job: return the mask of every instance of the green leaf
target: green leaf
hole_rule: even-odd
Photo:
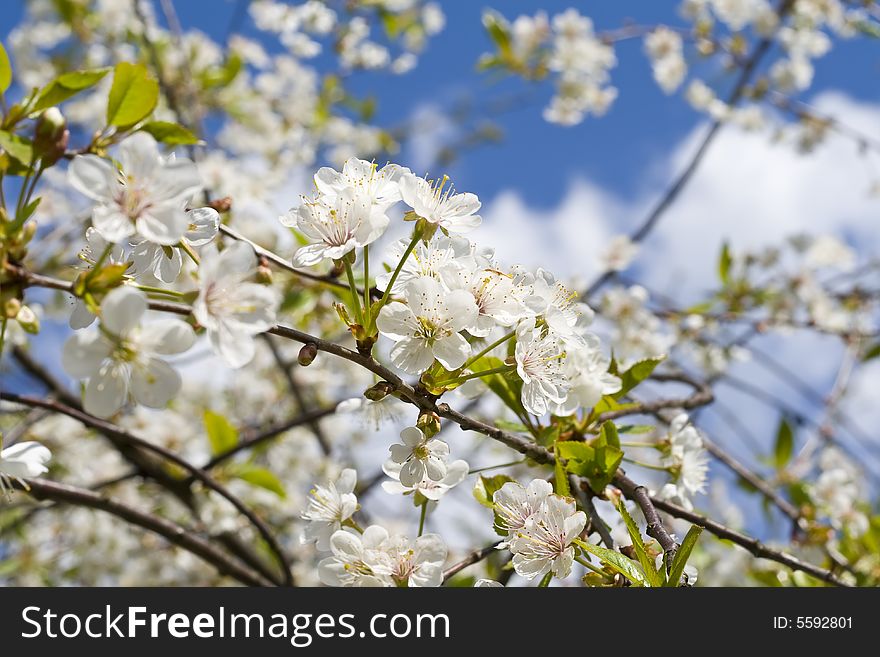
[[[571,497],[571,493],[567,474],[563,466],[561,461],[557,459],[554,466],[555,480],[555,484],[554,489],[556,494],[565,497]]]
[[[557,455],[566,460],[566,470],[571,473],[588,478],[591,487],[597,491],[601,491],[612,480],[623,457],[623,452],[619,447],[619,443],[613,423],[606,422],[598,436],[589,442],[571,441],[558,442],[556,446]]]
[[[626,371],[620,374],[622,385],[621,390],[613,395],[616,400],[620,399],[652,374],[654,370],[665,358],[660,358],[651,358],[639,361],[635,363]]]
[[[605,548],[579,540],[575,540],[575,543],[584,550],[598,557],[603,564],[608,566],[628,579],[636,586],[644,586],[649,585],[644,575],[632,561],[625,556],[616,551]]]
[[[95,69],[68,72],[60,75],[45,86],[39,91],[34,105],[29,111],[36,112],[57,105],[80,92],[97,84],[109,72],[109,68]]]
[[[651,587],[657,587],[662,586],[663,580],[662,574],[657,571],[654,560],[648,554],[641,536],[640,530],[626,508],[622,498],[618,501],[617,510],[623,519],[633,544],[634,549],[646,577]]]
[[[32,142],[28,139],[7,131],[0,130],[0,146],[9,156],[20,164],[25,167],[29,167],[33,159],[33,147]]]
[[[794,441],[793,430],[784,415],[780,420],[777,431],[774,454],[774,461],[776,469],[782,469],[789,461],[793,453]]]
[[[217,455],[224,453],[235,447],[238,443],[238,431],[229,421],[226,417],[210,410],[205,410],[204,415],[204,422],[207,435],[211,448],[212,454]]]
[[[493,496],[495,492],[501,488],[505,483],[515,481],[507,475],[500,474],[490,477],[482,476],[481,474],[473,489],[473,494],[476,500],[482,505],[488,508],[494,508]]]
[[[693,525],[687,533],[681,545],[676,552],[669,573],[666,586],[677,587],[684,571],[684,568],[703,530],[700,526]]]
[[[9,58],[4,46],[0,42],[0,93],[4,92],[10,87],[12,79],[12,70]]]
[[[876,358],[880,356],[880,341],[869,348],[866,352],[862,358],[862,362],[866,362]]]
[[[121,62],[115,66],[113,83],[108,97],[107,114],[107,121],[108,125],[123,127],[131,126],[149,115],[157,105],[159,94],[159,86],[157,81],[149,77],[148,71],[143,65]]]
[[[508,56],[511,50],[511,40],[509,32],[505,25],[504,19],[500,15],[493,11],[485,11],[482,18],[484,26],[490,37],[503,55]]]
[[[169,145],[188,145],[200,143],[198,137],[185,127],[172,122],[160,121],[151,121],[144,125],[141,130],[151,134],[156,140]]]
[[[231,471],[234,476],[255,486],[259,487],[274,493],[280,498],[286,498],[286,492],[281,482],[275,474],[268,469],[250,464],[237,464]]]
[[[719,256],[718,265],[718,273],[722,284],[727,285],[729,282],[729,275],[732,259],[728,243],[724,242]]]

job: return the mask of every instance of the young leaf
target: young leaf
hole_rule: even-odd
[[[41,89],[36,98],[35,104],[30,111],[37,112],[59,104],[78,93],[98,83],[109,72],[110,68],[102,68],[89,70],[73,71],[61,74]]]
[[[195,134],[183,126],[172,122],[160,121],[152,121],[145,124],[141,129],[150,134],[158,141],[170,145],[186,145],[197,144],[199,141]]]
[[[235,447],[238,442],[238,431],[229,421],[226,417],[207,409],[204,413],[204,422],[207,435],[211,448],[212,454],[217,455],[225,452]]]
[[[653,587],[657,587],[662,586],[663,575],[657,571],[653,559],[648,555],[638,527],[626,508],[622,499],[620,499],[617,506],[617,510],[623,519],[633,544],[635,552],[649,583]]]
[[[500,474],[490,477],[480,476],[473,490],[473,494],[475,498],[480,504],[489,508],[494,508],[493,495],[498,490],[506,483],[514,480],[504,474]]]
[[[157,81],[149,77],[147,69],[143,65],[121,62],[115,66],[113,83],[109,94],[106,117],[108,125],[123,127],[131,126],[149,115],[157,104],[159,93],[159,86]]]
[[[680,547],[676,552],[668,577],[666,586],[677,587],[684,571],[684,568],[692,552],[703,529],[693,524],[687,533]]]
[[[575,543],[584,550],[593,554],[599,558],[601,562],[628,579],[636,586],[644,586],[649,585],[644,575],[634,563],[625,556],[616,551],[591,544],[577,539]]]
[[[555,474],[555,482],[554,489],[556,494],[565,497],[571,497],[571,493],[567,474],[561,462],[558,458],[555,462],[554,470]]]
[[[250,464],[238,464],[232,471],[232,475],[253,485],[264,489],[274,493],[280,498],[286,498],[286,491],[277,476],[268,469]]]
[[[880,357],[880,343],[876,343],[868,349],[862,357],[862,361],[865,362],[869,361],[878,357]]]
[[[651,358],[639,361],[635,363],[626,371],[620,374],[622,385],[621,390],[613,395],[615,399],[620,399],[639,384],[650,376],[654,370],[665,358]]]
[[[777,469],[783,469],[792,456],[794,444],[793,430],[785,417],[782,417],[779,424],[777,431],[774,454],[774,462]]]
[[[32,142],[28,139],[4,130],[0,130],[0,146],[9,156],[20,164],[26,167],[30,166],[33,158],[33,147]]]
[[[10,87],[12,78],[12,71],[9,58],[4,46],[0,42],[0,93],[4,92]]]
[[[729,273],[732,262],[732,258],[728,243],[724,241],[719,257],[718,268],[719,277],[723,285],[727,285],[729,281]]]

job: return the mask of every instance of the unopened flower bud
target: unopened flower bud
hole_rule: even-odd
[[[41,159],[44,166],[52,165],[62,157],[67,147],[69,136],[67,128],[67,122],[57,107],[50,107],[41,114],[36,123],[35,129],[34,148],[36,153]]]
[[[435,413],[431,412],[429,413],[425,413],[419,416],[416,425],[423,433],[427,438],[431,438],[439,433],[441,426],[441,422],[440,417]]]
[[[367,389],[364,393],[364,397],[372,401],[380,401],[393,391],[393,386],[389,383],[385,381],[382,381]]]
[[[256,278],[257,282],[267,285],[271,285],[273,281],[273,277],[272,272],[267,262],[264,258],[261,258],[256,271]]]
[[[215,199],[210,201],[207,205],[219,213],[223,213],[227,212],[231,209],[232,205],[232,198],[228,196],[219,199]]]
[[[26,305],[22,305],[15,319],[24,331],[32,334],[36,334],[39,332],[40,324],[39,319],[32,309]]]
[[[4,302],[3,311],[5,317],[9,319],[15,319],[20,311],[22,307],[20,300],[14,297],[8,299]]]
[[[302,366],[309,366],[315,359],[319,350],[315,344],[310,342],[305,344],[300,350],[298,356],[298,363]]]

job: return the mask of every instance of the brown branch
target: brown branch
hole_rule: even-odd
[[[236,497],[203,470],[189,463],[171,451],[142,439],[122,429],[111,423],[56,401],[8,392],[0,392],[0,399],[32,407],[39,407],[66,415],[107,436],[111,436],[124,443],[156,454],[170,462],[190,472],[191,476],[226,499],[244,516],[248,519],[265,541],[277,558],[282,569],[283,583],[287,585],[293,585],[291,568],[287,557],[266,524],[251,510]]]
[[[464,569],[481,561],[497,551],[500,541],[497,542],[469,553],[465,558],[444,571],[443,582],[447,581]]]
[[[51,500],[57,503],[71,504],[104,511],[137,526],[162,536],[172,544],[188,551],[215,567],[220,574],[229,576],[246,585],[253,586],[270,586],[271,582],[258,573],[252,571],[183,526],[160,517],[144,512],[122,503],[97,494],[91,491],[64,484],[37,479],[26,480],[28,494],[38,500]],[[15,487],[22,488],[15,481]]]
[[[654,506],[677,518],[682,519],[704,528],[719,538],[728,540],[744,548],[756,557],[769,559],[795,570],[804,572],[822,581],[841,587],[847,587],[851,585],[839,579],[830,571],[801,560],[783,551],[769,548],[758,540],[698,514],[666,501],[651,497]]]
[[[640,508],[647,522],[646,531],[647,535],[657,540],[664,552],[667,566],[671,565],[678,547],[677,543],[665,529],[646,488],[642,485],[637,484],[627,477],[622,470],[618,470],[612,482],[623,492],[626,497],[634,501]]]

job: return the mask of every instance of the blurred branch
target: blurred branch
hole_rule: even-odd
[[[104,511],[129,523],[160,535],[172,544],[188,551],[215,567],[220,574],[229,576],[246,585],[253,586],[270,586],[271,582],[224,553],[194,533],[183,526],[165,519],[139,510],[115,500],[97,494],[88,490],[40,479],[31,479],[26,481],[26,489],[14,481],[16,487],[24,490],[37,500],[51,500],[57,503],[71,504]]]

